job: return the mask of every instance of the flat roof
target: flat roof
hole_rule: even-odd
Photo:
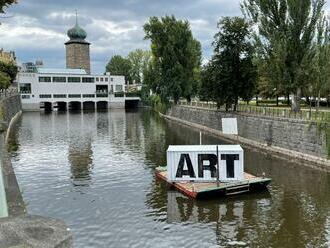
[[[52,68],[38,68],[38,73],[43,74],[70,74],[83,75],[87,75],[86,71],[83,69],[68,69],[66,68],[62,69]]]
[[[216,151],[216,147],[217,145],[170,145],[167,151],[174,152],[199,152]],[[239,145],[218,145],[218,146],[219,152],[223,151],[227,152],[234,151],[243,151],[242,147]]]

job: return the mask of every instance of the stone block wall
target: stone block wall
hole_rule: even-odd
[[[202,109],[183,106],[174,106],[168,111],[167,115],[181,119],[190,122],[201,125],[217,130],[222,131],[221,118],[237,118],[239,136],[271,146],[274,146],[323,158],[327,158],[328,156],[326,128],[320,128],[319,124],[307,121],[282,118],[276,118],[235,113],[228,113],[221,111]]]
[[[9,96],[5,98],[0,100],[0,121],[4,122],[8,125],[13,117],[20,111],[22,110],[20,95],[12,95],[14,96]]]
[[[66,67],[72,69],[85,69],[88,74],[90,73],[90,58],[89,43],[79,42],[67,42],[66,45]]]

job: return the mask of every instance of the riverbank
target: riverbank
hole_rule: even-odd
[[[275,118],[255,116],[244,114],[220,111],[188,106],[181,106],[173,105],[164,116],[167,119],[187,125],[213,134],[228,140],[239,142],[244,145],[262,150],[277,156],[284,157],[287,159],[300,162],[312,167],[316,167],[330,172],[330,162],[328,156],[327,132],[326,131],[328,127],[320,127],[317,123],[281,118]],[[237,118],[239,135],[238,137],[229,135],[222,134],[221,118],[233,118]]]
[[[72,247],[73,243],[72,235],[64,222],[62,221],[46,217],[34,216],[27,214],[26,208],[7,150],[7,144],[10,133],[14,131],[14,127],[19,120],[22,114],[22,109],[19,95],[10,95],[0,100],[0,166],[2,181],[0,187],[1,207],[4,211],[1,212],[0,227],[0,247],[39,247],[60,248]]]

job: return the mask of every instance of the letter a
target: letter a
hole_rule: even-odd
[[[181,154],[177,170],[176,175],[177,178],[182,178],[183,175],[187,175],[191,177],[191,178],[195,178],[196,177],[194,171],[191,160],[190,159],[189,154]],[[185,170],[184,169],[184,161],[186,161],[187,167],[189,169]]]

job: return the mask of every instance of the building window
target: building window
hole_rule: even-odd
[[[96,82],[99,82],[99,78],[97,76],[96,78]]]
[[[103,82],[105,80],[102,78],[100,78],[100,81]]]
[[[51,82],[51,77],[39,77],[39,82]]]
[[[51,98],[51,94],[41,94],[40,93],[39,98]]]
[[[94,82],[94,78],[90,77],[83,77],[82,80],[83,83],[93,83]]]
[[[121,85],[116,85],[115,87],[115,91],[118,92],[119,92],[123,91],[123,86]]]
[[[113,82],[113,78],[111,76],[110,81]]]
[[[66,94],[53,94],[53,97],[56,98],[66,98]]]
[[[68,77],[68,82],[71,83],[80,83],[81,82],[81,78],[79,77]]]
[[[54,77],[52,78],[53,82],[57,82],[64,83],[66,82],[66,77]]]
[[[30,95],[21,95],[21,98],[24,99],[30,99]]]
[[[30,94],[31,92],[31,84],[27,83],[29,84],[19,84],[20,93],[23,94]]]
[[[106,77],[105,80],[105,82],[108,82],[108,77]]]
[[[83,98],[95,98],[95,94],[83,94]]]
[[[81,98],[81,94],[69,94],[68,97],[71,98]]]

